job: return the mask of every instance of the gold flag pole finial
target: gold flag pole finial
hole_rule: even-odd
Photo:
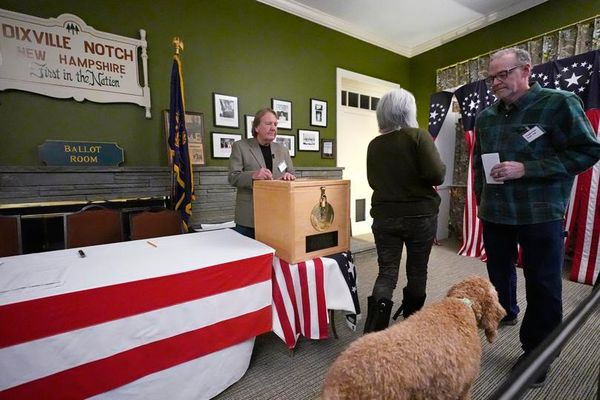
[[[184,49],[184,44],[182,40],[181,41],[179,37],[174,37],[172,42],[175,47],[175,55],[179,55],[181,50],[182,52]]]

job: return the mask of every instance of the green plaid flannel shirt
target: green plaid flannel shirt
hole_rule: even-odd
[[[473,158],[474,190],[477,199],[479,218],[488,222],[512,225],[533,224],[563,219],[575,176],[593,166],[600,158],[600,144],[583,110],[581,99],[569,92],[542,88],[536,82],[531,89],[508,108],[500,101],[481,112],[476,119],[476,139]],[[524,164],[526,174],[520,179],[506,181],[502,184],[486,184],[481,155],[488,153],[499,153],[500,161],[517,161]],[[524,133],[537,126],[546,133],[529,142],[523,138]]]

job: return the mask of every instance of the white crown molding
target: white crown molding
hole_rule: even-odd
[[[511,16],[543,3],[548,0],[521,0],[505,8],[492,13],[435,38],[411,47],[392,42],[372,32],[365,31],[356,25],[304,5],[294,0],[257,0],[257,1],[318,24],[401,55],[410,58],[442,45]]]
[[[524,0],[518,2],[498,11],[482,17],[470,23],[464,25],[458,28],[453,31],[417,45],[411,49],[411,57],[415,56],[459,38],[497,22],[522,12],[545,2],[548,0]]]
[[[257,1],[310,21],[355,38],[407,57],[411,53],[411,48],[399,45],[370,32],[365,31],[356,25],[322,12],[313,8],[308,7],[293,0],[257,0]]]

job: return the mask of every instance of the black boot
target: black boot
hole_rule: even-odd
[[[374,318],[376,313],[375,306],[376,305],[373,296],[369,296],[367,299],[368,303],[367,310],[367,316],[365,322],[363,334],[369,333],[370,332],[374,330],[373,321],[374,323]]]
[[[403,300],[401,305],[392,318],[395,320],[399,317],[401,311],[405,320],[407,318],[411,315],[418,311],[422,308],[424,304],[426,299],[426,295],[418,297],[413,296],[408,293],[406,286],[403,289]]]
[[[389,325],[392,308],[394,303],[390,299],[384,298],[380,298],[377,303],[377,311],[375,323],[375,331],[385,330]]]
[[[368,307],[367,316],[364,329],[364,334],[371,332],[383,330],[388,327],[393,303],[391,300],[385,298],[381,298],[375,302],[373,296],[368,296]]]

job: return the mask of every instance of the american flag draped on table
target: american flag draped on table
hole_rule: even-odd
[[[483,246],[483,241],[481,225],[480,221],[477,216],[477,207],[475,195],[473,189],[474,180],[472,166],[472,161],[476,136],[475,125],[476,117],[480,111],[492,104],[496,99],[482,80],[461,87],[455,91],[455,95],[460,105],[462,122],[464,128],[468,154],[468,163],[467,186],[464,212],[463,219],[463,242],[458,254],[473,257],[485,257],[485,252]]]
[[[173,64],[171,78],[171,90],[169,120],[169,136],[168,140],[174,178],[172,192],[173,209],[179,210],[186,230],[189,230],[189,220],[192,214],[192,200],[194,200],[193,173],[188,147],[188,141],[185,120],[185,106],[182,67],[179,55],[175,54]]]
[[[317,258],[294,264],[290,264],[276,256],[273,261],[273,296],[273,332],[283,340],[290,349],[294,349],[300,334],[310,339],[324,339],[328,337],[328,309],[346,310],[351,313],[346,320],[351,329],[356,329],[352,327],[352,321],[356,322],[356,313],[359,313],[356,285],[356,274],[349,253],[341,253],[336,256]]]
[[[600,179],[600,162],[593,167],[577,176],[572,191],[565,223],[568,233],[566,245],[567,253],[572,255],[570,279],[582,283],[592,284],[600,272],[600,213],[599,209],[600,199],[599,183]],[[572,57],[542,64],[532,68],[531,81],[538,81],[542,87],[553,88],[570,91],[579,96],[583,102],[585,112],[597,136],[599,134],[600,118],[600,51],[594,51]]]
[[[338,265],[350,292],[355,309],[355,312],[350,312],[345,315],[347,325],[351,330],[356,331],[356,325],[361,313],[358,296],[356,272],[355,266],[353,263],[353,257],[350,251],[346,252],[338,253],[327,257],[334,259]]]
[[[284,339],[289,348],[294,348],[300,334],[312,339],[323,339],[328,337],[328,318],[325,300],[324,283],[324,273],[323,264],[320,258],[292,265],[281,259],[274,259],[273,284],[274,322],[279,321],[280,327],[273,326],[273,330],[277,333],[279,329],[283,332]],[[301,287],[300,292],[296,291],[295,287]],[[295,285],[294,281],[299,282]]]

